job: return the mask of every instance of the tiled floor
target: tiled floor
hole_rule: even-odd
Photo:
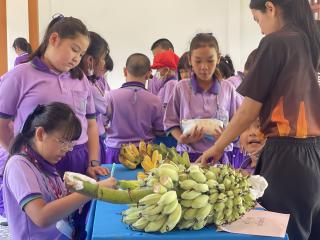
[[[9,236],[8,226],[2,226],[1,223],[7,220],[5,220],[5,219],[0,216],[0,240],[8,240],[10,239]]]

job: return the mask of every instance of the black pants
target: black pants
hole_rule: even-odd
[[[269,184],[264,195],[260,200],[262,205],[268,210],[282,213],[291,214],[287,231],[289,235],[290,240],[320,240],[320,137],[303,139],[298,139],[286,137],[269,138],[259,160],[255,173],[264,176]]]

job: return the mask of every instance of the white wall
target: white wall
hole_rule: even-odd
[[[7,40],[8,50],[7,48],[8,56],[8,69],[9,69],[13,68],[14,62],[16,55],[14,50],[12,47],[13,41],[18,37],[23,37],[27,39],[27,41],[29,37],[28,22],[28,1],[14,0],[9,0],[11,1],[6,1],[7,7]]]
[[[230,54],[237,69],[241,71],[248,54],[257,46],[261,37],[259,29],[252,19],[248,6],[250,0],[164,0],[160,1],[154,0],[95,0],[91,1],[85,0],[40,0],[39,5],[39,22],[40,38],[44,33],[45,29],[53,14],[58,13],[79,18],[88,26],[89,30],[95,31],[102,35],[109,43],[112,57],[115,63],[114,71],[108,76],[111,87],[115,88],[120,86],[124,81],[122,73],[122,69],[128,56],[136,51],[146,54],[152,59],[150,48],[154,41],[163,37],[170,39],[174,44],[176,53],[180,55],[187,50],[192,37],[198,32],[212,32],[219,40],[221,54]],[[17,28],[12,25],[8,30],[11,34],[18,32],[23,33],[27,28],[22,25]],[[18,0],[11,0],[6,2],[17,4]],[[10,10],[15,16],[17,7]]]
[[[250,11],[249,6],[250,0],[241,0],[241,7],[240,14],[241,12],[240,21],[240,27],[241,31],[240,44],[241,48],[240,55],[242,66],[244,66],[246,60],[251,51],[258,47],[259,43],[259,42],[263,36],[260,32],[260,29],[257,23],[254,21]]]

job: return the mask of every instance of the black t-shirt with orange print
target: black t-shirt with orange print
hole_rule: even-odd
[[[261,41],[258,48],[254,63],[250,69],[247,77],[238,88],[238,92],[263,104],[260,114],[261,128],[266,137],[285,136],[300,138],[304,138],[312,136],[320,136],[320,89],[317,80],[317,74],[313,66],[307,38],[305,34],[297,28],[291,24],[285,26],[279,31],[270,34],[264,37]]]

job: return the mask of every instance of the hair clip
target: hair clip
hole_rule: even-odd
[[[57,19],[55,18],[60,19],[64,18],[64,15],[60,13],[55,13],[52,17],[52,19]]]

